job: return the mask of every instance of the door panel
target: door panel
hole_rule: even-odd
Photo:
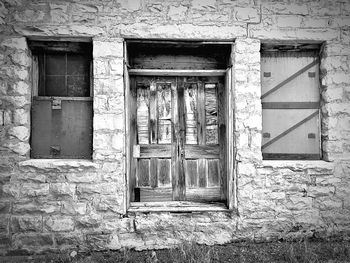
[[[135,201],[164,201],[177,200],[200,201],[224,201],[226,184],[225,157],[225,106],[219,104],[224,102],[223,96],[224,90],[223,80],[218,77],[135,77],[133,93],[136,97],[137,105],[136,114],[136,137],[133,152],[133,156],[136,163],[135,175],[136,179],[135,188]]]

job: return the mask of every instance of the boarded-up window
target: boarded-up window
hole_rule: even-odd
[[[91,158],[92,150],[92,99],[90,85],[92,52],[91,43],[71,42],[33,41],[29,41],[33,56],[33,85],[31,147],[31,158]]]
[[[320,159],[320,118],[319,103],[320,99],[319,84],[319,66],[318,51],[263,51],[261,62],[262,98],[263,118],[262,151],[264,159]]]

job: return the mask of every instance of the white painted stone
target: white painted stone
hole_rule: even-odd
[[[25,155],[29,153],[30,147],[29,143],[25,142],[11,141],[8,140],[3,146],[7,148],[20,155]]]
[[[123,43],[121,39],[111,39],[108,41],[104,41],[96,40],[98,41],[93,41],[93,56],[94,58],[101,57],[111,56],[123,58]]]
[[[139,10],[141,7],[141,0],[118,0],[118,2],[121,6],[121,7],[126,9],[132,12],[135,11]]]
[[[280,27],[301,27],[302,21],[303,21],[303,17],[302,16],[290,15],[284,15],[282,16],[277,16],[276,18],[277,26]]]
[[[30,94],[31,91],[29,86],[27,82],[21,81],[17,82],[14,86],[14,92],[17,94],[22,95],[26,95]]]
[[[237,21],[240,21],[252,23],[256,23],[260,21],[260,15],[259,13],[260,11],[258,7],[254,8],[255,7],[234,7],[233,12],[234,16]]]
[[[180,5],[182,6],[171,6],[170,5],[169,10],[167,15],[169,19],[176,20],[182,20],[186,19],[186,14],[188,9],[189,8],[184,6]]]
[[[8,37],[10,38],[6,38],[1,44],[2,45],[10,48],[22,50],[26,50],[28,49],[26,41],[27,40],[23,37]]]
[[[216,9],[216,0],[192,0],[192,8],[196,9],[205,10],[212,10],[212,11]]]
[[[96,114],[94,115],[93,124],[94,130],[104,130],[102,129],[111,130],[122,130],[124,127],[124,119],[122,114]]]
[[[10,128],[8,132],[9,134],[17,138],[22,141],[27,141],[29,139],[30,133],[29,129],[27,127],[23,126],[17,126]]]

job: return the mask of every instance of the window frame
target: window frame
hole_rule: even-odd
[[[231,211],[235,210],[235,184],[233,179],[234,175],[234,160],[233,162],[234,150],[233,148],[234,140],[233,132],[234,128],[234,122],[229,120],[233,120],[233,104],[231,103],[233,94],[233,85],[232,78],[233,74],[231,64],[232,66],[234,48],[232,42],[207,42],[210,43],[231,45],[231,53],[227,59],[229,63],[228,67],[223,70],[219,73],[225,75],[225,83],[227,95],[227,110],[226,114],[227,122],[226,132],[227,152],[227,183],[226,204],[219,204],[201,203],[186,201],[152,202],[130,202],[130,195],[133,191],[130,191],[131,166],[130,164],[132,160],[131,151],[130,132],[131,127],[130,122],[130,100],[131,96],[130,83],[130,75],[153,75],[158,74],[162,76],[175,76],[190,74],[194,75],[198,74],[202,76],[211,72],[211,74],[218,74],[219,70],[185,70],[173,69],[169,70],[159,69],[134,69],[130,67],[128,53],[128,43],[146,43],[150,44],[157,43],[180,45],[184,43],[183,41],[164,41],[142,40],[126,40],[124,42],[124,72],[125,106],[126,133],[127,135],[125,142],[126,156],[126,210],[129,212],[169,212],[222,211]],[[198,45],[198,42],[185,42],[186,45]],[[205,44],[203,41],[199,43]]]
[[[92,155],[93,151],[92,146],[93,122],[92,118],[93,114],[93,68],[92,43],[91,39],[79,38],[75,39],[69,38],[58,38],[28,38],[28,45],[32,54],[33,61],[32,66],[32,82],[31,105],[31,133],[30,142],[31,148],[30,157],[36,159],[81,159],[92,160]],[[49,153],[36,153],[34,149],[39,147],[33,145],[38,143],[34,135],[35,129],[33,122],[41,118],[35,115],[34,111],[35,105],[42,103],[51,103],[51,112],[53,120],[57,120],[54,116],[62,115],[62,112],[70,110],[79,109],[86,113],[82,118],[83,129],[88,127],[87,138],[84,142],[88,144],[78,148],[78,154],[69,154],[70,150],[63,150],[64,154],[61,155],[61,149],[60,145],[51,145]],[[88,56],[87,60],[89,64],[85,70],[88,70],[86,74],[89,79],[89,96],[69,96],[67,93],[66,96],[51,96],[49,95],[39,96],[39,89],[45,89],[45,81],[43,80],[44,68],[42,57],[47,53],[60,53],[66,57],[68,53],[73,54],[83,54]],[[62,123],[57,124],[53,121],[50,124],[50,125],[59,127]],[[61,135],[57,132],[54,137],[58,137]],[[64,123],[70,121],[65,119]],[[88,112],[84,111],[88,108]],[[68,78],[66,73],[65,78]]]
[[[322,160],[322,154],[321,117],[322,119],[321,110],[321,98],[320,65],[321,58],[320,56],[321,44],[317,43],[286,43],[288,42],[276,44],[272,43],[262,43],[260,53],[261,59],[266,53],[275,52],[279,55],[283,54],[287,54],[286,52],[297,54],[297,52],[316,53],[314,61],[302,68],[298,71],[261,96],[262,110],[273,109],[281,110],[304,109],[312,109],[318,111],[304,119],[264,144],[263,141],[266,136],[270,136],[270,134],[265,134],[264,129],[264,118],[262,118],[262,144],[261,151],[264,161],[271,160],[283,160],[287,161],[304,160],[312,160],[310,161]],[[265,145],[269,145],[286,135],[294,129],[305,123],[316,116],[317,126],[317,135],[309,133],[307,138],[313,138],[318,137],[318,154],[298,154],[264,153],[263,149]],[[296,77],[307,71],[316,65],[318,74],[311,76],[313,77],[317,77],[318,101],[316,102],[297,102],[293,103],[281,102],[263,102],[262,100],[270,94],[287,84]],[[261,69],[261,78],[265,77],[265,74],[270,72],[264,72]],[[261,62],[261,68],[263,67],[262,60]],[[263,89],[263,84],[261,84],[261,89]],[[308,77],[311,77],[310,73]]]

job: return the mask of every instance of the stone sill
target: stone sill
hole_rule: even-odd
[[[91,160],[81,159],[30,159],[18,163],[20,168],[29,168],[31,167],[39,169],[48,170],[60,168],[69,169],[88,169],[90,168],[97,169],[101,166],[100,165],[95,163]]]
[[[262,165],[258,167],[261,168],[270,168],[268,167],[277,168],[285,168],[290,167],[300,169],[310,169],[314,168],[321,169],[334,169],[334,165],[336,165],[332,162],[328,162],[321,160],[262,160]]]
[[[233,212],[233,210],[228,209],[226,205],[222,203],[203,203],[184,201],[169,201],[167,202],[131,202],[129,207],[128,212],[134,212],[132,213],[141,212],[147,213],[150,212],[178,212],[182,213],[191,212]]]

